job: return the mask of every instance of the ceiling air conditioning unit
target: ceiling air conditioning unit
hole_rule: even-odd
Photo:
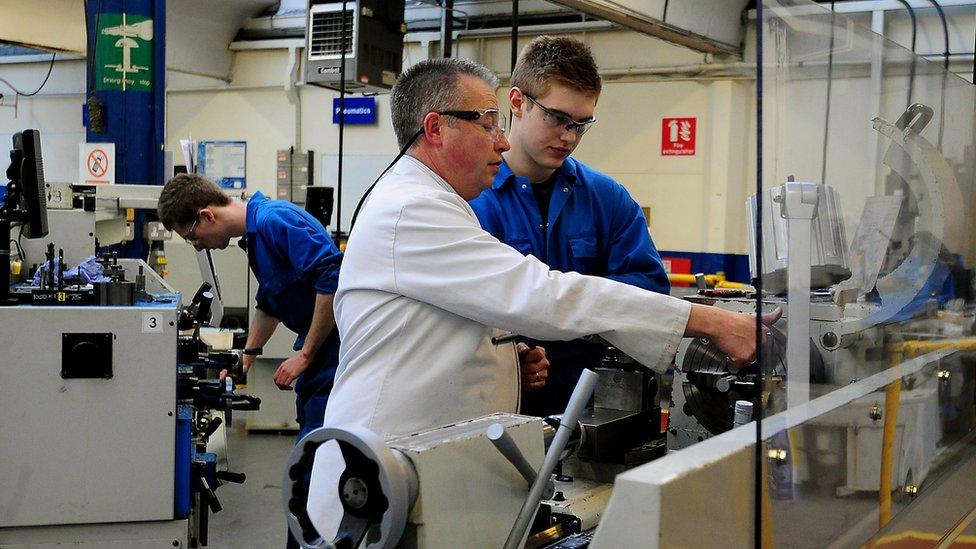
[[[404,0],[369,0],[347,1],[344,14],[342,2],[315,0],[310,0],[308,8],[308,21],[306,33],[306,83],[338,90],[342,81],[340,67],[344,45],[345,53],[345,88],[347,92],[362,93],[375,93],[387,91],[392,87],[402,67],[403,38],[406,29],[404,21]]]

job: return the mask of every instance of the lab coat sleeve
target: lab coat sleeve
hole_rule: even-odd
[[[608,277],[614,280],[656,292],[666,294],[670,293],[670,284],[660,256],[650,236],[645,218],[639,206],[622,187],[617,192],[614,215],[609,216],[613,224],[611,230],[607,261]]]
[[[603,278],[553,271],[533,256],[524,256],[484,231],[464,203],[428,198],[409,199],[401,208],[394,226],[393,256],[395,292],[486,325],[545,340],[568,340],[591,334],[599,334],[642,364],[659,371],[665,371],[675,355],[690,312],[690,303]]]

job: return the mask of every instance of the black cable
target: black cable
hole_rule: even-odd
[[[362,207],[366,199],[381,178],[402,158],[411,146],[424,131],[422,126],[407,142],[400,150],[398,154],[388,166],[387,166],[367,189],[359,201],[354,211],[351,221],[349,232],[350,236]]]
[[[19,253],[21,257],[21,261],[26,264],[27,262],[27,257],[22,244],[22,240],[24,231],[25,223],[20,223],[17,240],[17,246]]]
[[[25,93],[20,91],[11,83],[0,76],[0,81],[4,82],[9,87],[14,91],[16,95],[26,97],[34,96],[42,90],[48,81],[53,69],[54,63],[57,53],[53,53],[46,76],[38,88],[34,91],[30,93]]]
[[[337,161],[337,180],[336,185],[337,189],[336,208],[336,228],[335,233],[337,240],[341,238],[342,175],[343,165],[344,125],[345,111],[345,71],[346,49],[346,16],[347,0],[342,0],[341,36],[340,43],[340,81],[339,114],[338,156]]]
[[[88,80],[86,89],[90,89],[91,77],[93,62],[91,53],[92,49],[91,44],[92,30],[91,30],[88,6],[88,0],[83,0],[83,7],[85,14],[86,38],[86,76]]]
[[[85,17],[86,33],[86,75],[88,79],[86,88],[90,93],[93,88],[94,84],[94,47],[92,43],[92,39],[95,34],[92,29],[88,6],[89,2],[86,0],[84,2]]]
[[[935,0],[928,0],[936,9],[939,15],[943,29],[944,39],[944,68],[947,72],[949,68],[950,47],[949,46],[949,36],[946,17],[940,4]]]
[[[912,24],[911,43],[911,50],[913,55],[916,51],[917,21],[914,10],[906,0],[896,0],[903,5],[908,12]],[[906,109],[911,106],[912,102],[915,75],[917,60],[915,54],[911,57],[909,80],[908,95]]]
[[[96,84],[95,79],[95,60],[97,56],[98,29],[102,7],[102,0],[97,3],[94,26],[90,26],[90,17],[88,7],[88,1],[86,0],[85,5],[86,29],[86,46],[88,50],[86,58],[87,84],[87,96],[86,103],[88,114],[88,130],[93,133],[105,133],[105,119],[103,106],[95,95]]]
[[[935,0],[929,0],[931,4],[935,7],[939,15],[943,29],[944,39],[944,61],[943,65],[944,71],[942,77],[940,108],[940,121],[937,148],[941,150],[943,141],[945,122],[945,101],[947,81],[947,77],[949,70],[949,59],[950,55],[949,38],[947,23],[944,12],[940,4]]]
[[[835,20],[836,14],[834,10],[835,6],[835,1],[831,0],[830,7],[831,12],[830,35],[830,39],[828,52],[827,81],[825,117],[825,121],[822,150],[821,177],[821,184],[826,184],[827,149],[828,143],[832,83],[833,57],[833,51],[835,40]]]

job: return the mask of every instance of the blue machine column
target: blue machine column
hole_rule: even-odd
[[[164,181],[164,102],[166,69],[165,62],[165,0],[105,0],[86,3],[89,34],[88,53],[89,64],[85,123],[87,142],[114,143],[116,154],[115,169],[116,183],[162,185]],[[135,219],[135,239],[125,250],[127,256],[145,257],[145,245],[142,241],[142,214]]]

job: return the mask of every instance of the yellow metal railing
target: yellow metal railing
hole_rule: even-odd
[[[724,273],[720,272],[715,274],[704,274],[706,285],[716,288],[743,289],[748,289],[752,287],[747,284],[735,282],[726,280]],[[669,283],[681,283],[695,285],[697,281],[696,275],[690,274],[683,274],[672,273],[668,274]]]

